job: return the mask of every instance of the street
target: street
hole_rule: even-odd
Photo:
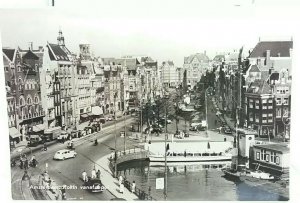
[[[86,200],[109,200],[115,197],[107,190],[102,193],[95,193],[93,194],[85,190],[80,189],[80,187],[83,183],[79,178],[85,169],[89,176],[91,175],[91,171],[95,166],[97,170],[102,168],[94,164],[101,157],[110,153],[114,150],[115,141],[114,140],[114,125],[111,125],[89,138],[75,142],[75,151],[79,154],[74,158],[61,161],[53,160],[54,153],[59,150],[67,147],[67,141],[63,144],[59,143],[49,147],[47,151],[42,151],[33,153],[38,161],[38,165],[37,168],[29,168],[28,173],[31,176],[39,176],[46,168],[46,162],[48,165],[48,173],[52,180],[53,178],[57,185],[77,186],[77,189],[71,189],[66,191],[67,199],[70,200],[72,199],[77,200],[81,199]],[[22,177],[23,171],[16,165],[12,170],[12,187],[14,191],[13,195],[13,199],[22,199],[20,184],[18,180]],[[117,134],[117,150],[124,150],[124,139],[120,138],[120,131],[124,130],[124,123],[122,122],[116,124]],[[127,140],[127,146],[131,147],[135,145],[134,141]],[[98,140],[98,145],[94,147],[94,141],[97,136]],[[127,119],[127,124],[129,127],[129,123]]]

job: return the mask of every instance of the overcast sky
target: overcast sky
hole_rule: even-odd
[[[211,58],[218,52],[234,50],[244,46],[251,49],[260,39],[290,39],[295,31],[299,9],[297,1],[289,0],[217,0],[166,0],[162,1],[156,0],[149,1],[141,0],[113,0],[109,1],[89,0],[84,1],[56,0],[56,8],[22,9],[13,9],[7,4],[5,9],[0,10],[0,25],[2,33],[2,44],[6,47],[16,47],[27,48],[30,41],[35,47],[45,45],[48,41],[56,44],[59,27],[62,29],[67,47],[73,52],[78,53],[78,45],[80,41],[86,40],[91,44],[94,55],[104,57],[119,57],[123,55],[148,55],[159,61],[168,60],[173,60],[176,66],[182,66],[183,57],[206,50]],[[13,8],[23,6],[19,4]],[[44,0],[45,4],[49,2]]]

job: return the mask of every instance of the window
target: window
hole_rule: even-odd
[[[39,103],[39,100],[37,96],[36,96],[34,100],[34,101],[36,104]]]
[[[273,163],[275,163],[275,160],[276,152],[271,152],[270,158],[270,162]]]
[[[249,99],[249,108],[253,108],[253,100],[251,99]]]
[[[276,117],[281,117],[281,110],[282,109],[278,108],[276,110]]]
[[[272,98],[271,100],[270,98],[268,101],[269,104],[272,104],[273,102]]]
[[[281,105],[281,98],[276,98],[276,103],[277,105]]]
[[[252,121],[254,120],[253,115],[255,115],[251,112],[249,112],[249,120]]]
[[[288,98],[284,98],[283,100],[283,104],[286,105],[288,104]]]
[[[259,109],[259,100],[256,100],[255,105],[255,109]]]
[[[269,154],[266,154],[265,157],[266,158],[265,161],[268,162],[269,162]]]
[[[29,96],[27,99],[27,103],[29,106],[32,102],[31,98]]]
[[[23,97],[20,97],[19,101],[19,105],[22,106],[25,104],[24,99]]]
[[[7,66],[4,67],[4,68],[7,73],[9,71],[9,67]]]
[[[258,124],[260,122],[259,115],[260,114],[255,114],[255,120]]]
[[[280,163],[280,157],[278,156],[276,156],[275,159],[276,164],[279,165]]]
[[[260,160],[260,152],[256,152],[256,160]]]
[[[18,72],[19,72],[23,71],[22,70],[20,65],[17,66]]]
[[[266,160],[266,154],[267,156],[266,151],[265,149],[261,149],[261,160]]]

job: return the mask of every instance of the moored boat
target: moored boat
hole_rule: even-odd
[[[228,161],[232,160],[232,154],[230,153],[225,153],[219,152],[221,153],[190,153],[186,154],[182,153],[171,153],[167,154],[167,162],[201,162],[220,161]],[[165,162],[165,156],[163,155],[149,155],[149,160],[152,162]]]

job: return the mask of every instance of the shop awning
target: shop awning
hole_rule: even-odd
[[[89,122],[83,122],[85,123],[81,123],[81,124],[77,126],[77,130],[85,130],[83,129],[89,125]]]
[[[21,136],[21,134],[15,127],[11,127],[10,129],[9,127],[9,134],[12,138],[16,138]]]
[[[37,132],[45,130],[45,128],[44,124],[39,124],[37,125],[32,127],[32,131],[35,132]]]
[[[92,113],[93,115],[97,115],[98,116],[103,115],[103,111],[101,107],[97,106],[93,106],[95,107],[92,107]]]
[[[56,130],[61,129],[61,127],[59,126],[57,127],[50,128],[45,130],[44,133],[46,134],[49,133],[47,134],[51,133]]]
[[[82,118],[87,118],[88,116],[89,115],[85,113],[80,115]]]

